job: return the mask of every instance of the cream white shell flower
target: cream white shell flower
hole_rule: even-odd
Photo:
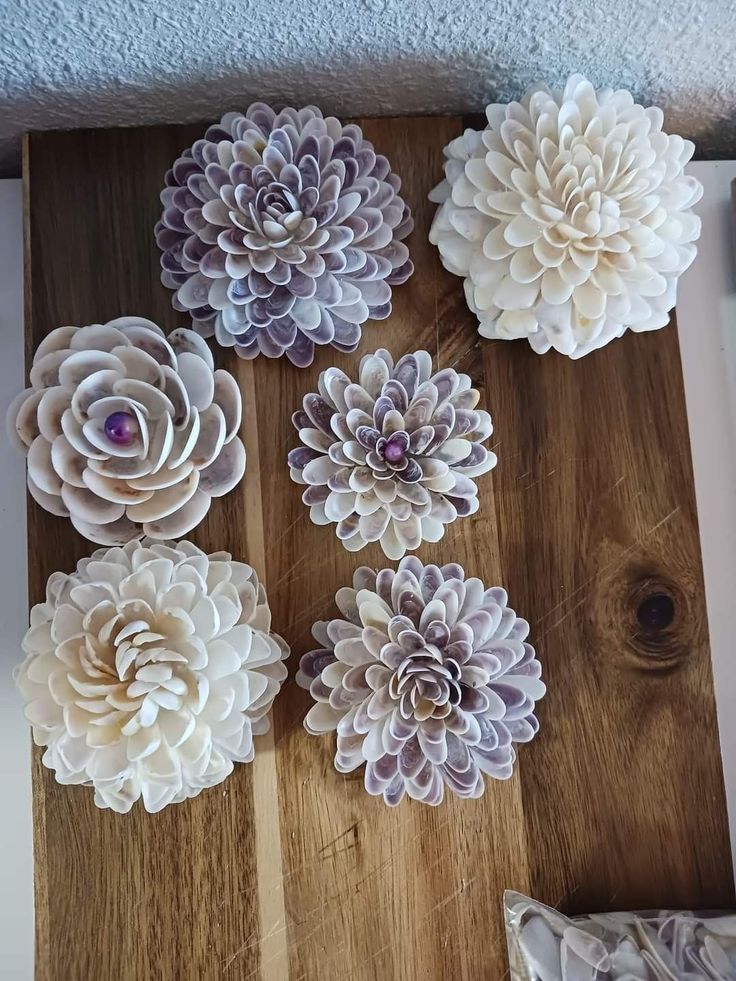
[[[30,387],[18,395],[7,411],[7,429],[10,440],[27,455],[28,489],[38,504],[54,515],[69,516],[76,529],[89,540],[106,545],[120,545],[144,535],[160,540],[185,535],[205,517],[213,497],[225,495],[241,480],[245,467],[245,449],[238,435],[242,411],[241,395],[234,377],[225,370],[215,370],[212,355],[203,339],[192,330],[176,329],[167,338],[157,325],[142,318],[124,317],[102,325],[60,327],[45,337],[36,351],[30,373]]]
[[[595,88],[580,75],[572,75],[561,93],[536,85],[518,102],[487,106],[488,125],[482,132],[468,130],[446,147],[445,179],[429,196],[440,204],[429,233],[447,270],[465,278],[465,295],[483,336],[500,339],[526,338],[539,354],[552,348],[575,359],[630,330],[647,331],[664,327],[675,304],[677,278],[694,260],[701,221],[690,209],[702,196],[702,185],[683,171],[695,148],[690,141],[662,132],[663,116],[660,108],[637,105],[628,91]]]
[[[365,765],[365,789],[394,807],[406,796],[435,806],[441,802],[446,789],[464,798],[478,798],[484,793],[484,773],[499,780],[511,777],[515,755],[514,743],[529,742],[539,729],[534,705],[546,692],[534,648],[526,641],[530,625],[507,606],[507,594],[500,586],[487,589],[478,578],[467,578],[459,565],[423,566],[415,555],[404,558],[396,570],[357,569],[352,588],[340,588],[335,598],[342,617],[314,624],[313,634],[320,647],[302,657],[296,682],[309,689],[315,701],[304,722],[306,730],[314,735],[337,731],[336,770],[347,774]]]
[[[405,355],[395,364],[389,352],[383,349],[362,358],[356,383],[334,366],[320,373],[318,393],[308,393],[292,419],[302,444],[287,456],[293,481],[306,486],[302,498],[315,524],[336,523],[336,534],[347,550],[356,551],[377,540],[387,558],[398,559],[424,541],[437,542],[442,538],[446,524],[478,511],[478,488],[474,479],[496,466],[496,455],[482,444],[492,433],[491,416],[476,407],[481,397],[468,376],[449,367],[433,373],[430,353],[424,350]]]
[[[150,813],[193,796],[227,778],[236,762],[250,762],[254,756],[253,736],[269,731],[269,709],[287,674],[288,645],[270,630],[271,616],[265,593],[253,569],[222,552],[207,555],[189,541],[160,543],[146,540],[95,552],[79,562],[75,573],[55,572],[48,580],[46,601],[33,607],[23,646],[26,657],[14,674],[37,745],[47,747],[42,760],[61,783],[93,786],[96,805],[123,813],[140,797]]]

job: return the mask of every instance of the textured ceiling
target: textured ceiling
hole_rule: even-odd
[[[257,98],[279,104],[312,102],[341,115],[477,111],[489,100],[517,97],[529,83],[542,79],[555,86],[574,70],[585,72],[595,83],[631,88],[640,99],[664,107],[668,129],[697,138],[700,153],[728,155],[736,146],[736,5],[730,0],[578,0],[465,0],[271,0],[0,0],[0,174],[18,172],[20,134],[26,130],[212,119]]]

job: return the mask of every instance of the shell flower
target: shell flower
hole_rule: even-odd
[[[447,524],[478,509],[477,486],[473,479],[495,467],[496,455],[481,444],[493,431],[489,413],[476,408],[480,396],[468,377],[449,368],[433,373],[430,353],[421,350],[403,357],[396,363],[385,349],[361,359],[358,384],[334,366],[321,373],[318,393],[307,394],[293,421],[303,445],[288,453],[292,480],[307,487],[302,497],[315,524],[336,523],[336,534],[347,550],[356,551],[377,540],[388,558],[398,559],[424,541],[439,542]]]
[[[464,277],[466,298],[484,337],[503,339],[526,338],[534,350],[543,354],[551,348],[577,359],[630,330],[641,332],[665,327],[675,303],[678,276],[694,261],[701,220],[690,210],[702,195],[702,184],[683,172],[695,149],[692,142],[664,133],[662,110],[637,105],[628,91],[595,88],[580,75],[572,75],[561,93],[536,85],[518,102],[487,106],[488,126],[481,132],[469,130],[446,146],[445,180],[429,196],[440,204],[430,231],[430,240],[438,246],[443,265],[452,273]]]
[[[441,803],[446,788],[463,798],[477,798],[484,793],[484,774],[501,780],[511,776],[515,755],[514,743],[529,742],[539,729],[534,705],[545,693],[540,664],[526,639],[530,626],[507,607],[507,593],[500,587],[486,589],[478,578],[466,579],[460,565],[424,566],[414,555],[401,561],[397,571],[357,569],[352,588],[341,588],[335,596],[342,618],[314,624],[313,634],[320,647],[302,657],[297,682],[308,688],[316,702],[305,718],[305,729],[314,735],[337,731],[336,770],[348,774],[365,764],[365,789],[395,807],[405,796],[434,805]]]
[[[124,317],[102,325],[60,327],[49,334],[38,347],[30,374],[30,387],[18,395],[7,411],[8,436],[27,457],[28,489],[39,505],[54,515],[69,516],[75,528],[88,539],[104,545],[120,545],[144,534],[159,540],[187,533],[205,517],[212,498],[226,494],[241,480],[245,467],[245,449],[237,434],[241,423],[241,397],[235,378],[225,370],[214,370],[212,355],[203,339],[191,330],[177,329],[166,339],[161,328],[143,318]]]
[[[227,778],[236,762],[250,762],[254,756],[253,736],[269,731],[268,711],[287,674],[288,646],[270,630],[270,613],[265,593],[253,570],[223,551],[209,556],[188,541],[159,543],[147,540],[98,551],[79,562],[74,574],[54,573],[48,580],[46,601],[33,607],[23,649],[27,657],[14,673],[37,744],[46,748],[43,761],[60,783],[93,786],[96,805],[126,813],[140,797],[150,813],[193,796]]]
[[[314,106],[277,112],[263,103],[253,103],[244,114],[229,112],[173,164],[161,195],[164,210],[154,232],[162,253],[162,283],[175,291],[174,309],[191,314],[196,329],[246,358],[287,356],[299,368],[311,364],[315,345],[331,344],[342,351],[353,351],[359,343],[362,325],[369,319],[385,319],[391,312],[391,286],[405,282],[413,270],[404,240],[414,227],[410,212],[399,193],[401,184],[384,156],[377,154],[358,126],[326,117]]]

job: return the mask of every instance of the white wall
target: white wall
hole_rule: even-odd
[[[702,139],[701,150],[725,153],[736,148],[736,2],[727,0],[433,0],[37,0],[0,0],[0,171],[19,167],[19,135],[23,130],[210,119],[229,108],[243,108],[255,98],[297,105],[312,101],[341,115],[476,111],[492,98],[516,98],[527,85],[541,79],[557,85],[572,71],[582,70],[596,83],[631,88],[640,99],[663,106],[671,130]]]
[[[2,545],[2,571],[0,575],[0,780],[3,790],[0,806],[0,977],[5,981],[29,981],[33,976],[33,913],[32,824],[30,773],[31,736],[12,678],[12,670],[21,658],[20,641],[28,625],[27,606],[25,491],[25,463],[5,437],[3,425],[0,441],[0,541]],[[22,234],[21,181],[0,181],[0,346],[0,413],[3,421],[9,400],[24,387],[24,351],[22,297]]]

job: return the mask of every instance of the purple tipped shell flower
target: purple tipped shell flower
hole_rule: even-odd
[[[449,368],[433,373],[430,353],[421,350],[403,357],[395,364],[389,352],[382,349],[361,359],[357,383],[335,366],[320,373],[318,393],[308,393],[292,419],[302,445],[290,451],[288,460],[293,481],[306,486],[302,498],[315,525],[336,523],[336,534],[348,551],[357,551],[375,540],[389,559],[398,559],[424,542],[439,542],[448,523],[478,510],[478,489],[474,479],[496,466],[496,455],[481,444],[493,433],[490,414],[476,407],[480,397],[468,376]]]
[[[446,789],[463,798],[478,798],[484,793],[484,774],[500,780],[511,777],[516,754],[514,744],[529,742],[539,730],[534,705],[546,692],[534,648],[526,641],[530,625],[507,606],[507,594],[501,587],[486,588],[478,578],[467,578],[458,564],[424,566],[414,555],[402,559],[397,571],[360,568],[354,573],[353,587],[339,589],[335,598],[342,617],[315,623],[312,633],[320,647],[302,656],[296,682],[309,690],[315,702],[305,718],[305,727],[312,736],[337,731],[336,770],[347,774],[365,765],[365,789],[394,807],[406,796],[433,805],[441,803]]]
[[[299,368],[312,363],[315,345],[331,344],[345,353],[355,350],[360,340],[362,323],[390,316],[392,286],[405,282],[414,270],[404,240],[414,228],[410,210],[399,194],[401,183],[384,156],[377,154],[358,126],[325,116],[314,106],[277,112],[263,103],[253,103],[244,114],[229,112],[178,158],[167,174],[161,196],[164,212],[154,231],[161,251],[162,283],[175,291],[172,304],[177,311],[190,313],[196,330],[246,358],[287,356]]]

